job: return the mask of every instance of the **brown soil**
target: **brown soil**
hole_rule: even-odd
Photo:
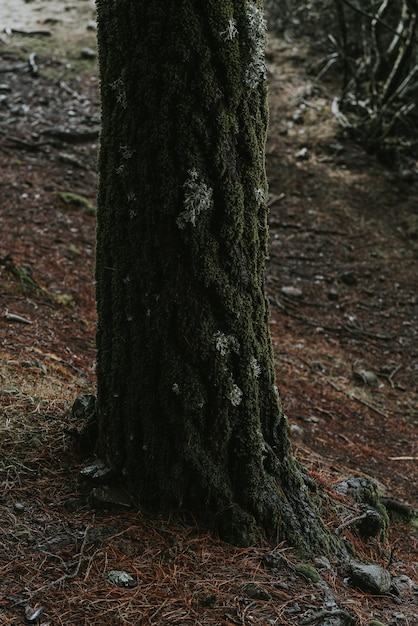
[[[245,550],[231,548],[189,526],[127,510],[94,508],[79,473],[83,465],[65,431],[81,425],[71,414],[71,403],[79,393],[94,390],[94,212],[99,111],[96,61],[80,58],[80,46],[94,47],[94,34],[77,31],[77,47],[66,42],[62,56],[50,53],[44,39],[17,35],[0,43],[0,202],[1,402],[2,410],[0,475],[1,479],[0,622],[5,625],[26,624],[28,605],[43,610],[31,623],[84,625],[149,624],[298,624],[320,622],[322,610],[334,611],[337,605],[361,626],[374,618],[388,625],[418,625],[417,593],[415,588],[384,596],[373,596],[352,588],[343,569],[320,566],[323,583],[312,583],[294,572],[297,555],[281,543],[275,549],[281,560],[274,572],[263,566],[263,557],[271,551],[266,545]],[[267,161],[270,184],[270,254],[266,285],[271,303],[271,326],[277,357],[277,377],[283,403],[290,422],[295,453],[328,496],[325,519],[331,530],[359,512],[359,505],[334,493],[336,482],[353,475],[373,477],[387,498],[417,507],[418,256],[417,173],[413,163],[407,172],[392,173],[349,141],[342,141],[329,107],[337,88],[331,83],[319,86],[305,74],[307,46],[272,40],[268,49],[271,119]],[[405,523],[391,527],[386,542],[363,542],[351,525],[344,532],[362,559],[390,567],[393,576],[407,575],[418,583],[418,528]],[[106,577],[111,569],[128,571],[139,583],[133,588],[119,588]],[[270,593],[270,599],[255,600],[242,585],[253,581]],[[34,50],[39,72],[27,61]],[[344,503],[345,520],[337,514]],[[60,43],[52,37],[52,50]]]

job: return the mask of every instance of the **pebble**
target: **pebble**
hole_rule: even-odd
[[[80,53],[81,58],[86,59],[94,59],[97,57],[97,53],[95,49],[89,48],[86,47],[81,50]]]

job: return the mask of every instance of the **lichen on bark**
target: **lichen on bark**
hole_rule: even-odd
[[[102,107],[102,128],[99,172],[97,247],[98,439],[97,452],[115,467],[141,506],[157,509],[187,509],[204,523],[216,526],[225,538],[246,545],[261,531],[274,541],[278,535],[305,549],[326,549],[332,544],[311,506],[301,471],[291,455],[286,422],[277,396],[266,299],[263,286],[267,236],[267,185],[263,160],[268,116],[266,82],[258,60],[258,81],[254,79],[254,54],[260,55],[261,5],[249,0],[193,2],[98,0],[98,30]],[[225,31],[232,19],[236,34],[226,38]],[[254,80],[248,81],[249,68]]]

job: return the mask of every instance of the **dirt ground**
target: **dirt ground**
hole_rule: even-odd
[[[8,30],[0,35],[0,378],[1,389],[0,457],[0,624],[105,625],[133,624],[283,624],[364,625],[374,619],[391,626],[418,625],[418,588],[409,582],[397,593],[375,596],[354,588],[344,569],[317,562],[322,581],[314,583],[296,573],[297,555],[279,541],[273,552],[279,558],[273,571],[264,565],[272,547],[232,548],[172,519],[152,518],[129,509],[95,506],[79,473],[86,464],[77,456],[67,431],[81,424],[70,413],[76,395],[94,390],[95,326],[93,270],[94,259],[96,162],[99,125],[99,104],[92,3],[80,0],[61,15],[78,15],[68,24],[52,11],[55,4],[32,2],[30,21],[10,24],[11,14],[0,8],[0,24]],[[271,119],[266,158],[270,185],[270,251],[266,280],[271,307],[271,328],[277,360],[277,378],[284,408],[289,418],[295,453],[329,498],[325,521],[332,530],[341,525],[335,500],[355,517],[362,508],[335,493],[335,483],[350,477],[372,477],[388,500],[418,508],[418,268],[418,167],[413,161],[392,172],[343,136],[329,108],[339,86],[332,79],[319,85],[307,71],[307,43],[271,39],[267,48]],[[392,524],[386,541],[363,541],[350,523],[344,532],[362,559],[389,568],[393,577],[407,576],[418,585],[418,528],[410,523]],[[119,587],[108,575],[114,569],[132,574],[135,584]],[[248,582],[268,592],[262,599],[249,595]]]

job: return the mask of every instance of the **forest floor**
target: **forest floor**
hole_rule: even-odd
[[[319,560],[314,563],[322,578],[315,583],[296,572],[298,557],[286,544],[237,549],[176,520],[153,517],[121,507],[95,507],[79,474],[86,464],[77,456],[67,430],[81,426],[70,410],[77,395],[94,391],[95,323],[93,274],[94,262],[96,161],[99,125],[97,66],[88,49],[95,48],[95,33],[86,27],[94,15],[90,1],[78,3],[77,26],[70,37],[56,17],[0,35],[0,402],[2,413],[0,424],[0,624],[17,626],[25,623],[76,626],[160,624],[197,625],[271,624],[341,626],[378,620],[387,626],[418,625],[418,527],[409,523],[391,524],[386,541],[364,541],[349,520],[362,512],[361,505],[336,492],[335,484],[350,477],[373,478],[385,497],[396,504],[418,507],[418,212],[418,164],[409,162],[407,172],[389,170],[342,136],[329,107],[338,87],[331,81],[317,85],[307,70],[307,44],[271,39],[268,49],[271,118],[266,157],[270,184],[270,252],[266,280],[271,307],[271,328],[276,352],[278,387],[290,422],[294,453],[328,497],[325,522],[332,531],[348,521],[344,534],[355,547],[359,559],[388,568],[398,585],[385,595],[373,595],[354,588],[344,568]],[[120,587],[111,570],[123,571],[133,576]],[[267,567],[266,554],[276,554],[274,570]]]

